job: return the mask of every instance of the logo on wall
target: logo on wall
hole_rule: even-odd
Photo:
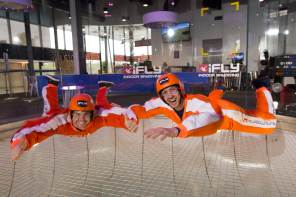
[[[148,69],[148,67],[146,66],[134,66],[133,73],[134,74],[161,74],[161,66],[152,66],[153,69]]]
[[[208,72],[208,66],[209,68],[208,64],[201,64],[200,67],[200,71],[203,72]]]
[[[209,73],[207,74],[200,74],[200,76],[209,77],[215,76],[230,77],[238,77],[239,75],[240,69],[240,65],[239,63],[235,64],[231,63],[232,64],[203,64],[199,65],[199,68],[200,72],[205,73]]]

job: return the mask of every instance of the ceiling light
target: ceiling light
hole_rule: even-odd
[[[171,5],[174,6],[175,4],[174,0],[173,2],[172,0]]]
[[[108,6],[111,7],[115,6],[114,5],[113,2],[108,2]]]
[[[104,14],[108,14],[109,13],[108,8],[105,7],[103,12]]]
[[[150,6],[146,3],[143,3],[142,5],[143,7],[147,7]]]
[[[19,43],[20,41],[19,37],[15,36],[14,35],[13,40],[15,43]]]
[[[125,22],[129,20],[129,17],[127,17],[123,16],[121,20],[123,22]]]
[[[289,30],[285,30],[283,33],[286,35],[290,34],[289,33]]]
[[[279,33],[279,29],[273,28],[269,29],[265,32],[265,34],[271,36],[280,34]]]
[[[170,28],[169,28],[167,32],[167,35],[170,37],[174,36],[175,32],[174,29]]]

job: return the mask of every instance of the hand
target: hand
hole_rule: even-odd
[[[126,116],[124,116],[125,120],[125,121],[124,123],[128,131],[132,132],[136,132],[138,125],[137,126],[137,121],[132,119],[130,119]]]
[[[144,136],[147,138],[150,138],[155,139],[160,136],[161,136],[160,140],[163,141],[165,138],[170,137],[176,137],[178,134],[178,129],[176,128],[170,128],[156,127],[158,128],[153,128],[148,130],[144,132]]]
[[[11,159],[15,161],[16,160],[20,158],[20,157],[23,153],[27,146],[27,143],[25,137],[22,137],[18,139],[12,143],[12,147],[13,146],[11,150]]]

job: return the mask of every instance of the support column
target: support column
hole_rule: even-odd
[[[40,47],[43,48],[43,38],[41,24],[41,15],[40,10],[41,12],[41,7],[39,4],[37,9],[38,19],[38,29],[39,33]]]
[[[33,52],[31,36],[30,25],[30,21],[29,14],[28,12],[24,12],[24,18],[25,30],[27,45],[28,64],[28,71],[30,76],[34,76],[35,75],[33,61]]]
[[[74,73],[77,74],[85,74],[87,70],[86,69],[85,53],[83,45],[83,41],[82,26],[81,22],[80,5],[80,1],[69,1],[70,3],[70,11],[71,19],[72,31],[73,47],[73,51],[74,69]]]
[[[113,60],[112,64],[113,62],[112,69],[113,73],[115,73],[115,49],[114,38],[115,40],[114,35],[114,26],[112,26],[112,41],[113,55]]]
[[[99,42],[99,46],[100,50],[99,53],[100,67],[100,73],[98,74],[103,74],[103,70],[102,59],[102,55],[101,42],[100,27],[101,26],[98,26],[98,30]]]
[[[126,50],[126,39],[125,30],[125,26],[123,26],[123,38],[124,52],[124,61],[127,61]]]
[[[60,64],[59,66],[59,61],[60,63],[59,58],[60,58],[59,56],[58,41],[57,28],[55,18],[55,10],[56,9],[52,8],[52,20],[54,32],[55,49],[55,57],[54,57],[56,69],[59,70],[60,70],[61,66]]]
[[[108,73],[109,68],[108,57],[108,47],[107,43],[108,45],[107,41],[108,37],[107,32],[107,28],[108,27],[104,26],[104,39],[105,53],[105,65],[103,65],[107,67],[104,68],[105,73]]]
[[[8,11],[6,11],[7,26],[8,30],[9,40],[9,44],[12,44],[12,38],[11,27],[10,20],[10,16]]]
[[[134,63],[134,48],[133,43],[134,45],[134,40],[133,29],[131,28],[129,28],[129,35],[130,49],[130,56],[129,61],[130,59],[130,65],[132,66]]]

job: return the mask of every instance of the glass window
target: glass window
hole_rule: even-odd
[[[6,18],[6,12],[4,10],[0,10],[0,17]]]
[[[73,50],[73,43],[72,36],[71,25],[65,25],[65,38],[66,50]]]
[[[55,48],[54,30],[54,28],[52,27],[46,27],[42,26],[41,29],[42,33],[42,37],[43,47],[48,48]]]
[[[22,21],[24,21],[24,13],[23,12],[13,11],[9,11],[9,16],[11,20]]]
[[[55,43],[54,30],[52,22],[52,9],[48,7],[42,7],[42,9],[40,9],[41,30],[42,34],[42,41],[43,47],[48,48],[55,48]]]
[[[26,40],[25,27],[23,22],[16,21],[12,20],[10,20],[11,26],[12,42],[13,44],[20,45],[26,45]]]
[[[63,27],[64,26],[57,26],[57,30],[58,44],[58,49],[65,49],[64,33]]]
[[[9,43],[9,37],[7,25],[7,20],[3,18],[0,18],[1,33],[0,34],[0,43]]]
[[[32,42],[32,46],[40,47],[41,46],[40,43],[39,26],[37,25],[30,24],[31,38]]]
[[[38,5],[34,5],[36,6],[35,9],[30,10],[29,14],[30,16],[30,24],[34,24],[38,25],[39,24],[38,20],[39,22],[38,16],[39,18],[38,14],[38,10],[42,11],[41,10],[40,7]]]
[[[97,36],[87,35],[85,36],[86,46],[86,51],[89,52],[97,52],[97,54],[100,50],[99,49],[99,37]]]
[[[66,36],[65,27],[66,25],[70,25],[70,19],[68,17],[68,13],[65,12],[60,10],[55,10],[54,15],[57,26],[56,28],[57,28],[58,45],[58,49],[66,49]]]
[[[46,7],[42,7],[42,9],[40,9],[40,13],[41,23],[42,26],[51,27],[53,27],[52,18],[52,8]]]

